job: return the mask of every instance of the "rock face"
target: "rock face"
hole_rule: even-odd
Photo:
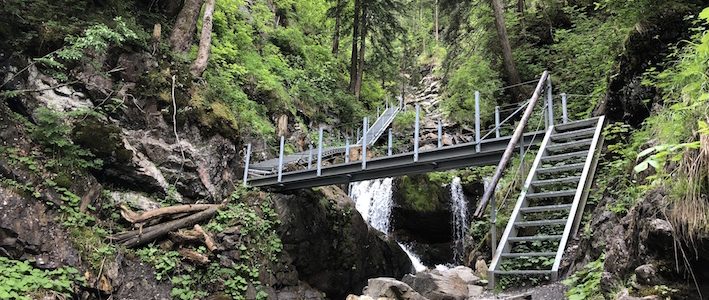
[[[394,206],[392,210],[392,234],[397,240],[409,245],[425,265],[447,264],[452,262],[453,254],[453,231],[450,187],[436,184],[429,182],[426,176],[411,176],[406,180],[399,178],[395,179],[393,195]],[[483,193],[482,184],[473,183],[464,185],[464,192],[468,201],[468,214],[473,212],[476,198]],[[416,185],[418,190],[415,195],[425,194],[425,200],[430,207],[424,208],[414,206],[415,199],[407,199],[406,185]]]
[[[375,278],[373,279],[369,279],[367,287],[363,291],[364,295],[376,299],[382,298],[402,300],[425,300],[427,299],[415,291],[408,285],[392,278]]]
[[[597,110],[598,114],[605,114],[611,121],[624,121],[634,126],[640,125],[644,119],[649,116],[652,104],[661,101],[660,97],[655,88],[641,83],[645,72],[651,67],[662,67],[662,63],[675,44],[681,40],[688,38],[690,22],[684,17],[694,12],[677,10],[659,13],[640,24],[636,28],[629,36],[624,45],[625,52],[618,59],[617,73],[610,76],[606,98]],[[651,100],[648,105],[644,100]]]
[[[301,280],[324,292],[332,299],[342,299],[350,293],[361,290],[366,284],[368,278],[386,276],[399,278],[412,270],[411,262],[395,241],[387,238],[376,230],[368,226],[356,210],[352,201],[339,188],[321,188],[316,191],[304,191],[294,194],[285,194],[275,197],[275,204],[281,223],[278,233],[282,240],[285,251],[289,254]]]
[[[435,270],[424,272],[420,272],[414,275],[407,275],[401,280],[410,286],[415,290],[428,299],[435,300],[464,300],[471,296],[482,294],[483,288],[477,285],[480,281],[470,268],[460,266],[455,268],[441,271]]]

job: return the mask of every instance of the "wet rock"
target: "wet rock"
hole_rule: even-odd
[[[45,75],[38,71],[33,64],[28,70],[28,88],[34,90],[38,90],[34,96],[34,100],[53,110],[63,112],[71,111],[83,108],[93,108],[93,104],[83,93],[77,92],[69,86],[62,85],[55,79]]]
[[[662,281],[658,274],[658,271],[656,266],[652,264],[647,264],[639,266],[635,270],[635,272],[638,283],[649,285],[657,285],[662,284]]]
[[[158,64],[153,56],[148,53],[142,52],[138,53],[125,53],[120,55],[118,59],[118,64],[122,69],[119,74],[123,80],[127,82],[136,82],[150,70],[158,67]]]
[[[43,203],[37,200],[26,198],[4,187],[0,187],[0,254],[16,259],[27,259],[34,260],[36,267],[48,269],[52,269],[68,265],[75,266],[79,264],[79,256],[77,251],[73,248],[69,239],[61,224],[56,222],[57,215],[53,211],[48,211]]]
[[[628,289],[627,288],[622,290],[616,295],[615,299],[618,300],[659,300],[663,298],[654,295],[642,297],[637,297],[630,295],[630,293]]]
[[[376,230],[369,227],[357,212],[351,200],[340,189],[329,187],[311,191],[302,191],[295,194],[276,195],[274,201],[281,224],[277,230],[284,246],[284,251],[288,253],[301,279],[317,289],[323,291],[332,299],[343,299],[352,292],[359,291],[366,285],[367,279],[380,276],[400,277],[412,270],[411,262],[395,241],[387,238]]]
[[[119,255],[116,259],[120,271],[116,273],[116,276],[113,282],[114,292],[113,296],[115,299],[134,300],[168,300],[173,298],[170,295],[171,285],[166,281],[159,281],[155,279],[155,270],[151,267],[142,263],[136,259],[129,259]]]
[[[425,297],[432,300],[463,300],[468,298],[468,284],[460,278],[456,276],[450,276],[451,274],[444,275],[434,270],[430,272],[420,272],[414,275],[408,274],[401,280],[410,286],[415,290]]]
[[[139,208],[140,210],[147,211],[159,208],[161,207],[161,204],[142,194],[135,192],[129,192],[113,191],[109,192],[109,196],[112,201],[114,205],[118,206],[122,204],[126,204],[130,207]]]
[[[402,300],[427,300],[425,298],[406,284],[392,278],[381,277],[377,278],[369,279],[367,287],[364,289],[363,294],[375,299],[382,298]]]

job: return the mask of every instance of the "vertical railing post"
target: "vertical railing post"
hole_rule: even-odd
[[[500,108],[499,106],[495,106],[495,126],[496,138],[500,138],[500,125],[501,127],[500,120]]]
[[[247,186],[247,181],[249,168],[250,164],[251,148],[251,143],[248,143],[245,155],[245,165],[243,177],[243,185],[246,186]]]
[[[419,146],[419,133],[420,113],[420,106],[416,103],[415,122],[414,143],[414,162],[418,162]]]
[[[366,169],[367,157],[367,142],[368,122],[368,117],[364,117],[363,120],[363,134],[361,147],[362,161],[362,170]]]
[[[350,159],[350,144],[349,137],[346,137],[345,144],[345,163],[349,163]]]
[[[319,131],[318,148],[317,167],[317,176],[321,176],[322,162],[322,158],[323,138],[323,128],[324,127],[320,126]]]
[[[279,161],[278,168],[278,182],[280,183],[282,180],[283,160],[284,152],[284,136],[281,136],[280,139]]]
[[[497,210],[494,193],[493,193],[490,199],[491,213],[490,211],[491,231],[491,244],[492,256],[490,257],[494,257],[496,252],[497,239],[496,218]]]
[[[388,148],[387,152],[388,156],[391,156],[392,154],[392,147],[393,141],[392,132],[392,128],[388,129]]]
[[[568,122],[567,101],[567,95],[566,93],[562,93],[561,95],[562,99],[562,121],[563,123],[567,123]]]
[[[548,116],[548,126],[550,127],[554,125],[553,112],[553,101],[552,84],[551,77],[550,75],[547,79],[547,96]]]
[[[357,143],[360,139],[360,128],[357,128],[357,132],[356,139]]]
[[[480,152],[481,147],[480,142],[481,142],[480,127],[481,127],[480,120],[480,95],[479,91],[475,91],[475,134],[476,148],[476,152]]]
[[[440,119],[438,120],[437,133],[437,148],[441,148],[442,146],[442,123]]]
[[[313,146],[311,142],[309,145],[308,163],[307,168],[309,171],[312,167],[312,162],[313,150]]]
[[[380,108],[381,107],[377,106],[377,115],[379,118],[380,114]]]

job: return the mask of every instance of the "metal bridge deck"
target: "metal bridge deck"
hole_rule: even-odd
[[[420,152],[418,161],[413,161],[413,152],[398,154],[390,156],[374,158],[367,161],[366,169],[362,169],[362,161],[357,161],[323,167],[319,177],[316,169],[295,171],[282,174],[282,181],[278,182],[278,174],[248,179],[248,185],[256,187],[269,187],[281,190],[289,190],[337,184],[345,184],[351,182],[387,177],[418,174],[436,171],[442,171],[459,168],[497,164],[512,137],[502,137],[484,140],[480,141],[480,152],[476,152],[476,143],[474,142],[439,148]],[[523,145],[539,144],[544,136],[544,131],[524,133]]]

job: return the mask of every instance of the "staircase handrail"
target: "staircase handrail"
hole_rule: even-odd
[[[539,81],[523,115],[510,140],[491,180],[481,200],[478,205],[474,214],[474,217],[478,218],[482,217],[489,201],[496,189],[496,187],[504,172],[517,144],[522,136],[525,128],[534,110],[536,104],[541,95],[549,75],[548,71],[544,71]]]

